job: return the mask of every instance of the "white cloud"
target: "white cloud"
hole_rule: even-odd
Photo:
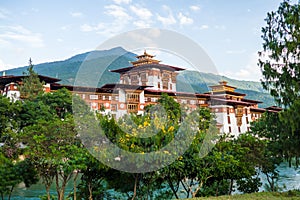
[[[130,6],[130,10],[141,19],[144,20],[149,20],[153,15],[150,10],[149,10],[146,8],[144,8],[140,6],[132,6],[134,5]]]
[[[136,21],[134,21],[133,24],[134,25],[138,28],[149,28],[151,26],[150,23],[144,22],[146,21],[138,20]]]
[[[205,25],[201,25],[200,27],[200,30],[204,30],[209,28],[209,26],[204,24]]]
[[[262,74],[259,66],[257,65],[258,61],[258,57],[257,53],[253,53],[251,56],[249,61],[247,65],[244,67],[235,72],[231,71],[227,71],[223,74],[226,76],[237,79],[242,80],[258,81],[262,78]]]
[[[0,71],[6,70],[12,68],[16,67],[10,64],[5,63],[1,58],[0,60]],[[2,76],[2,72],[0,75],[1,76]]]
[[[127,14],[127,10],[124,8],[120,6],[116,5],[107,5],[109,6],[105,6],[106,12],[105,10],[105,14],[109,15],[110,16],[114,17],[120,20],[127,20],[131,19],[131,16]]]
[[[152,19],[153,14],[152,13],[149,9],[142,7],[138,5],[133,5],[129,7],[133,14],[134,13],[138,18],[138,20],[134,21],[133,24],[134,25],[138,28],[149,28],[151,26],[152,22],[151,17]]]
[[[157,14],[157,20],[161,22],[162,24],[166,26],[167,25],[171,25],[176,24],[177,21],[176,20],[173,15],[172,11],[167,5],[163,5],[162,7],[163,9],[167,14],[167,16],[166,17],[160,16],[162,15]]]
[[[123,4],[121,3],[126,4],[132,3],[131,2],[131,0],[113,0],[114,3],[119,4]]]
[[[189,25],[193,24],[193,19],[186,16],[180,12],[178,15],[178,17],[180,25]]]
[[[80,26],[80,30],[84,32],[94,32],[98,34],[104,35],[106,37],[110,37],[124,30],[128,25],[128,24],[130,20],[131,22],[132,18],[128,13],[128,12],[124,7],[117,5],[109,5],[104,7],[105,9],[105,14],[113,18],[111,22],[101,22],[97,24],[84,24]]]
[[[159,15],[157,15],[157,20],[159,21],[164,25],[171,25],[176,23],[176,22],[175,18],[171,15],[170,15],[167,17],[163,17]]]
[[[19,26],[0,26],[0,40],[9,43],[10,45],[14,45],[15,42],[20,42],[24,43],[29,46],[34,47],[43,47],[44,45],[43,38],[42,40],[42,35],[38,33],[33,33],[29,30],[23,27],[24,26],[17,25]]]
[[[105,26],[103,23],[99,23],[99,24],[93,26],[86,24],[85,24],[80,27],[81,31],[86,32],[97,31],[106,27]]]
[[[71,12],[70,15],[75,18],[78,18],[83,17],[83,13],[79,12]]]
[[[190,6],[190,9],[193,11],[199,11],[200,10],[200,6],[195,5],[191,5],[193,6]]]

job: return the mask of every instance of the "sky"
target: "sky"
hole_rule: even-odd
[[[63,60],[80,53],[94,50],[102,43],[114,36],[141,28],[156,28],[174,31],[189,38],[198,44],[208,55],[214,63],[219,74],[237,79],[259,81],[262,73],[257,65],[258,57],[257,52],[262,50],[261,28],[266,25],[264,20],[268,12],[277,10],[281,0],[176,0],[91,0],[87,1],[81,0],[44,0],[1,0],[0,5],[0,71],[27,65],[30,57],[34,64]],[[163,60],[165,64],[177,64],[167,58],[160,59],[158,54],[156,58]]]

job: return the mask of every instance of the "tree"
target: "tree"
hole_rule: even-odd
[[[255,121],[251,124],[251,134],[256,138],[263,138],[263,140],[258,140],[260,147],[255,147],[256,151],[261,152],[254,154],[250,153],[249,155],[253,155],[252,158],[248,158],[251,160],[256,159],[257,166],[266,177],[268,184],[266,187],[271,191],[277,191],[278,187],[277,187],[276,183],[278,179],[278,173],[277,168],[280,163],[286,158],[291,163],[291,155],[297,153],[299,147],[296,140],[295,142],[293,137],[292,139],[287,133],[290,133],[290,127],[280,121],[278,113],[270,113],[268,112],[263,114],[263,115],[259,120]]]
[[[24,100],[21,114],[19,116],[22,122],[22,140],[26,145],[26,154],[33,164],[41,177],[46,189],[48,199],[50,199],[50,186],[55,181],[58,199],[64,199],[65,191],[67,182],[73,178],[75,184],[81,169],[85,168],[85,160],[87,155],[87,151],[83,146],[77,135],[76,126],[72,114],[72,97],[70,92],[64,89],[51,93],[39,94],[32,100],[28,99]],[[74,199],[76,199],[76,185],[74,185],[74,192],[73,190]]]
[[[277,11],[268,13],[266,20],[267,26],[262,28],[263,47],[263,51],[259,52],[260,58],[259,63],[264,77],[262,81],[263,87],[268,90],[278,103],[286,108],[279,116],[278,121],[273,123],[279,123],[287,129],[280,133],[280,137],[287,140],[283,142],[281,148],[283,148],[284,155],[289,161],[293,158],[297,159],[296,165],[298,165],[299,150],[297,148],[300,142],[300,115],[298,111],[300,108],[300,51],[300,3],[293,4],[288,0],[284,0],[280,5]],[[273,134],[277,133],[275,129]]]
[[[292,5],[289,0],[284,0],[280,5],[277,11],[268,13],[266,20],[267,26],[262,28],[263,47],[263,51],[258,53],[261,57],[259,61],[259,65],[261,68],[264,77],[262,81],[264,88],[270,90],[272,96],[274,96],[279,103],[289,107],[299,97],[300,83],[300,31],[299,33],[300,25],[300,5],[299,3]],[[266,59],[262,56],[266,55]]]
[[[35,99],[38,94],[43,92],[44,88],[44,82],[41,82],[39,78],[37,73],[33,70],[33,66],[31,58],[29,61],[29,65],[26,72],[22,73],[26,76],[22,79],[22,82],[20,86],[19,87],[20,95],[21,99],[27,99],[31,100]]]

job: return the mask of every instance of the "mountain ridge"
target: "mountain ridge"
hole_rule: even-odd
[[[98,83],[97,87],[101,87],[103,84],[110,83],[117,83],[119,80],[119,74],[110,72],[112,70],[131,66],[130,62],[136,60],[136,54],[127,51],[121,47],[117,47],[107,50],[97,50],[78,54],[61,61],[47,62],[34,65],[34,69],[38,74],[58,78],[62,80],[58,83],[69,85],[74,85],[77,74],[81,67],[85,68],[85,74],[81,74],[84,80],[89,80],[90,76],[98,73],[102,74],[101,78]],[[228,77],[209,73],[186,70],[179,73],[177,77],[177,90],[181,92],[190,92],[186,89],[190,87],[192,91],[201,93],[209,91],[209,86],[218,84],[219,81],[227,81],[229,85],[237,87],[237,91],[247,94],[246,98],[251,99],[265,101],[260,107],[267,107],[275,104],[274,100],[262,87],[261,82],[236,80]],[[5,70],[6,75],[22,75],[27,68],[27,66]]]

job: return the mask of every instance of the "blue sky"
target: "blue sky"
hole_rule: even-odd
[[[30,56],[35,64],[66,59],[76,54],[93,50],[101,43],[115,35],[140,28],[161,28],[175,31],[188,37],[199,44],[206,52],[216,65],[219,74],[238,79],[259,81],[261,71],[257,65],[257,52],[262,49],[261,27],[265,25],[264,19],[269,12],[278,8],[280,0],[199,0],[116,0],[65,0],[61,1],[55,0],[50,1],[32,0],[5,0],[0,2],[0,70],[27,65]],[[176,64],[166,59],[167,64]]]

